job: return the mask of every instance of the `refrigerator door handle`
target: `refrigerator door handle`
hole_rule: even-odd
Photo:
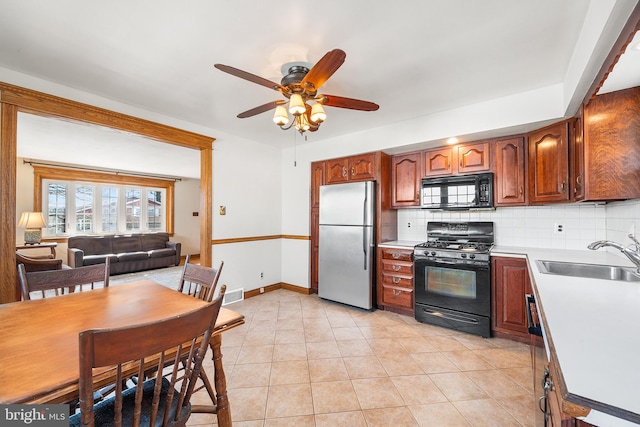
[[[367,239],[368,241],[367,236],[368,232],[367,227],[362,227],[363,245],[363,253],[364,263],[363,268],[366,272],[367,268],[367,246],[368,244]]]
[[[363,225],[365,225],[362,232],[363,240],[362,238],[363,244],[363,256],[364,260],[363,269],[366,271],[368,268],[367,256],[368,254],[368,240],[367,238],[368,234],[368,230],[366,226],[368,224],[367,219],[368,203],[368,199],[369,183],[365,181],[365,189],[363,207]]]

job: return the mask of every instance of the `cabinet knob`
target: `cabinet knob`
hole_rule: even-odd
[[[347,168],[345,167],[343,167],[343,171],[342,175],[343,177],[347,177]]]
[[[402,293],[402,291],[394,289],[392,291],[395,296],[400,296]]]
[[[392,283],[397,284],[399,284],[401,280],[399,277],[393,277],[392,279]]]
[[[399,259],[401,256],[401,254],[397,253],[392,253],[392,257],[395,259]]]
[[[524,191],[523,186],[520,186],[519,193],[521,195],[523,195]]]
[[[565,193],[566,191],[566,182],[567,181],[563,180],[560,187],[562,193]]]
[[[351,168],[351,175],[354,176],[355,174],[355,168]]]
[[[393,265],[392,268],[395,271],[400,271],[401,267],[400,265]]]

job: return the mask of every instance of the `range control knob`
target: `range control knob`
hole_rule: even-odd
[[[470,254],[472,255],[469,255],[470,260],[471,259],[475,259],[476,258],[475,254]]]
[[[436,254],[435,250],[434,252],[433,250],[430,254],[431,256],[435,256]]]
[[[466,258],[467,256],[467,254],[463,253],[461,254],[461,258]]]

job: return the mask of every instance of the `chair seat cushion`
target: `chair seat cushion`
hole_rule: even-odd
[[[115,398],[111,397],[98,403],[93,407],[95,426],[113,426]],[[142,426],[148,426],[150,422],[150,417],[155,379],[151,379],[143,382],[143,397],[140,424]],[[123,407],[122,414],[123,426],[132,425],[136,387],[131,387],[123,392]],[[166,396],[170,388],[170,382],[165,378],[163,378],[158,413],[154,426],[161,426],[163,419],[165,410]],[[182,408],[179,420],[175,424],[180,425],[184,425],[191,412],[191,407],[190,404]],[[173,400],[170,409],[169,420],[173,419],[176,412],[179,391],[175,391]],[[69,418],[70,426],[72,427],[81,426],[81,413],[79,412]],[[169,422],[170,425],[174,424]]]

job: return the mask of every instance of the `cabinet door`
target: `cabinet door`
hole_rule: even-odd
[[[640,198],[640,113],[640,86],[595,96],[585,107],[584,114],[585,172],[585,191],[587,200],[616,200]]]
[[[450,175],[454,173],[453,167],[454,163],[454,152],[452,147],[435,150],[428,150],[424,152],[425,176]]]
[[[422,152],[417,152],[403,155],[393,156],[391,161],[392,173],[392,207],[396,208],[399,207],[420,206],[420,191],[422,175]]]
[[[332,159],[325,162],[325,184],[331,184],[347,182],[349,179],[349,175],[348,171],[349,165],[349,158],[340,158],[338,159]]]
[[[525,187],[525,141],[523,137],[509,139],[497,140],[494,144],[494,156],[496,168],[495,179],[495,206],[517,206],[526,204]]]
[[[564,121],[536,131],[529,134],[529,200],[533,204],[560,202],[565,202],[569,200],[569,194],[568,185],[569,181],[568,170],[568,122]]]
[[[311,165],[311,207],[315,208],[319,207],[319,187],[324,184],[325,162],[313,162]]]
[[[348,162],[349,174],[348,179],[351,181],[359,181],[376,180],[375,153],[371,153],[369,154],[359,155],[348,158]]]
[[[463,174],[481,172],[490,170],[490,156],[489,141],[486,142],[461,145],[456,147],[457,151],[458,164],[458,173]]]
[[[493,329],[499,335],[525,342],[530,341],[526,313],[525,294],[531,293],[531,286],[525,259],[504,257],[492,257],[492,289],[494,297],[493,302]]]

